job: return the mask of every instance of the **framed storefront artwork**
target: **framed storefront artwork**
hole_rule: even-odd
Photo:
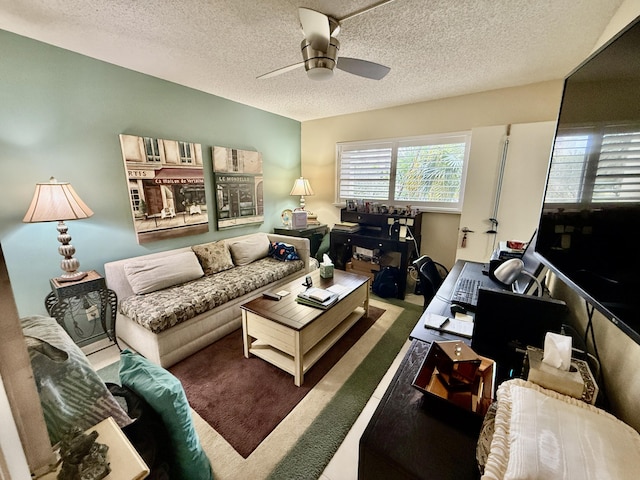
[[[258,152],[214,146],[212,149],[217,225],[218,230],[234,227],[260,223],[264,221],[262,154]]]
[[[131,210],[138,243],[145,243],[165,239],[208,232],[208,218],[201,144],[189,142],[121,134],[120,141],[126,174]]]

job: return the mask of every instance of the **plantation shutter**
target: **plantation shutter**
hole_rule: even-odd
[[[351,199],[362,198],[385,201],[389,199],[389,188],[391,176],[392,158],[392,144],[369,145],[365,147],[351,146],[339,146],[340,165],[339,172],[339,197],[345,199]]]
[[[605,133],[603,137],[596,175],[593,197],[593,202],[640,202],[640,131],[620,133]]]
[[[600,203],[633,202],[640,201],[640,130],[621,131],[617,128],[609,127],[602,133],[579,133],[558,135],[554,147],[552,168],[549,174],[547,190],[547,199],[554,203]]]

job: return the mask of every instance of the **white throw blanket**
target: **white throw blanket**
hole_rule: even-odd
[[[483,479],[546,479],[606,480],[637,479],[640,471],[640,435],[636,431],[607,412],[573,398],[542,388],[535,384],[521,380],[511,380],[502,384],[498,391],[498,405],[495,421],[495,431]]]

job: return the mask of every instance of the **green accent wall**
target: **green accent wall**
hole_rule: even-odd
[[[47,182],[51,176],[70,183],[95,214],[90,219],[67,222],[82,270],[94,269],[103,274],[104,262],[260,231],[269,231],[281,224],[280,213],[284,208],[295,208],[299,199],[288,195],[295,178],[300,176],[301,127],[299,122],[219,97],[136,72],[0,30],[0,240],[20,316],[46,313],[43,302],[50,289],[49,279],[60,274],[56,223],[26,224],[22,222],[38,182]],[[209,233],[138,245],[136,240],[129,203],[127,182],[119,142],[120,133],[199,143],[202,145],[209,220]],[[264,224],[217,231],[216,226],[211,153],[211,146],[221,146],[262,152],[263,158],[265,219]]]

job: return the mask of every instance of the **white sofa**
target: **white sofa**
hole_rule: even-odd
[[[116,335],[128,346],[165,369],[242,326],[240,305],[260,295],[267,290],[275,290],[282,285],[311,271],[309,239],[262,233],[256,233],[209,243],[109,262],[105,264],[105,276],[108,288],[114,290],[118,298],[118,311],[116,321]],[[267,252],[270,242],[280,242],[294,246],[300,260],[282,261],[270,257]],[[218,258],[208,265],[206,253],[215,249],[218,256],[224,256],[227,250],[233,264],[227,264],[218,272]],[[204,269],[198,275],[198,262]]]

